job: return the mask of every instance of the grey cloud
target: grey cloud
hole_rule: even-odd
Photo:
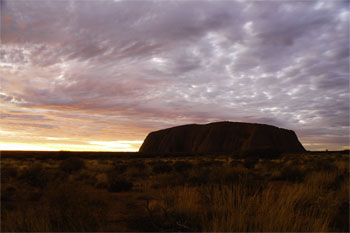
[[[6,124],[12,126],[10,125],[14,125],[20,129],[37,129],[35,128],[44,129],[58,129],[59,127],[60,126],[46,124],[32,123],[23,123],[5,122]]]
[[[34,121],[41,120],[50,121],[50,120],[45,118],[47,117],[43,115],[25,114],[17,114],[1,113],[0,115],[2,119],[14,119],[14,120],[18,119],[22,120],[31,121],[36,120]]]
[[[0,50],[1,61],[17,66],[14,70],[15,79],[3,78],[3,89],[10,96],[0,95],[3,102],[22,99],[27,103],[15,103],[19,106],[35,109],[54,109],[58,111],[97,112],[102,116],[114,115],[140,122],[137,127],[150,130],[155,129],[158,121],[162,127],[185,123],[225,120],[267,123],[296,130],[306,140],[316,137],[337,139],[343,144],[347,134],[336,128],[349,127],[349,70],[348,5],[338,1],[261,2],[257,1],[240,2],[236,1],[123,1],[119,2],[107,1],[11,1],[6,3],[2,14],[3,30],[3,44]],[[87,117],[93,122],[100,121],[93,117]],[[0,74],[8,68],[0,66]]]
[[[0,99],[4,101],[9,101],[13,100],[13,97],[3,94],[0,94]]]

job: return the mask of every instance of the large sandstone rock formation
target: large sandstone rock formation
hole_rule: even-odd
[[[146,153],[164,153],[175,152],[198,153],[240,153],[253,150],[266,149],[278,150],[282,152],[301,152],[306,151],[299,141],[294,131],[263,124],[232,122],[216,122],[203,125],[194,124],[179,126],[152,132],[147,136],[139,151]]]

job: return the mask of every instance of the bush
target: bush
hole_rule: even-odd
[[[192,167],[193,169],[193,164],[191,162],[185,161],[176,161],[173,166],[176,172],[183,172],[191,169]]]
[[[244,151],[245,152],[241,153],[242,156],[247,158],[254,157],[252,158],[270,159],[275,159],[281,157],[282,153],[280,150],[272,148],[262,148],[260,149],[256,149]]]
[[[62,150],[58,152],[57,157],[58,160],[64,160],[69,158],[70,156],[71,158],[71,152],[66,150]]]
[[[192,186],[205,185],[209,182],[210,176],[210,170],[206,168],[205,169],[195,170],[190,170],[188,174],[187,183]]]
[[[98,198],[79,188],[76,184],[68,183],[62,185],[57,189],[55,188],[51,190],[46,197],[50,211],[49,216],[53,228],[62,231],[97,231],[101,227],[105,220],[105,212],[106,206],[104,202]]]
[[[134,167],[140,170],[145,170],[147,167],[144,161],[142,160],[138,160],[136,161],[132,161],[129,165],[131,166],[129,167]]]
[[[3,187],[1,191],[1,201],[9,201],[13,200],[13,197],[16,190],[16,188],[12,186],[9,186],[6,188]]]
[[[290,167],[283,167],[278,176],[273,179],[274,180],[281,180],[295,182],[299,182],[303,181],[306,175],[306,172],[303,170],[297,167],[293,166],[288,166]]]
[[[259,187],[251,188],[247,188],[246,184],[243,180],[241,183],[230,185],[209,185],[192,188],[187,186],[169,189],[162,195],[160,195],[156,202],[146,207],[151,217],[150,220],[162,231],[171,231],[175,232],[179,231],[202,232],[329,232],[331,229],[329,219],[332,213],[324,210],[324,206],[317,206],[298,207],[297,203],[309,195],[310,190],[299,186],[293,186],[292,189],[285,187],[279,192],[273,194],[269,188],[261,190]],[[344,205],[343,209],[348,211],[348,205]]]
[[[42,188],[47,185],[48,181],[48,178],[46,173],[43,167],[39,164],[35,164],[25,169],[21,172],[20,178],[29,184],[35,187],[38,187]]]
[[[71,173],[75,171],[78,171],[85,167],[85,164],[83,160],[79,158],[75,157],[71,157],[73,158],[69,158],[62,161],[60,165],[61,170],[65,171],[66,172]]]
[[[224,183],[226,184],[237,183],[244,174],[238,170],[234,168],[228,167],[215,167],[211,169],[210,174],[210,181],[215,184],[219,184]]]
[[[118,173],[114,172],[110,172],[108,175],[108,191],[113,192],[117,192],[128,191],[132,189],[133,185],[133,184],[134,183],[130,182],[123,177],[121,177]]]
[[[197,164],[197,166],[201,168],[206,167],[211,167],[213,165],[212,161],[201,159],[203,160],[199,160]]]
[[[323,170],[324,171],[332,171],[336,170],[336,169],[335,165],[334,165],[332,160],[328,159],[317,159],[319,160],[312,161],[312,162],[311,166],[313,170],[319,171]]]
[[[82,170],[84,171],[81,171],[77,177],[78,182],[79,181],[83,181],[87,184],[91,185],[95,185],[97,183],[97,179],[95,175],[90,173],[86,170]]]
[[[10,165],[6,167],[2,167],[1,170],[1,180],[4,181],[6,180],[7,181],[11,178],[16,178],[18,175],[18,170],[14,167],[11,165]]]
[[[3,231],[22,232],[89,232],[103,231],[103,228],[106,222],[106,205],[98,196],[94,196],[75,184],[70,183],[66,183],[62,185],[49,187],[48,190],[42,198],[42,204],[34,206],[31,208],[21,207],[13,211],[8,211],[3,213],[1,226]]]
[[[165,173],[170,172],[172,171],[172,167],[169,163],[161,162],[157,162],[159,163],[155,163],[152,168],[152,171],[157,174],[161,173]]]
[[[127,165],[125,164],[114,163],[113,166],[114,167],[110,170],[119,174],[121,174],[125,173],[127,169]]]
[[[258,159],[250,157],[249,157],[245,159],[244,160],[243,164],[246,168],[250,169],[254,168],[256,163],[258,162]]]
[[[136,179],[137,178],[147,178],[149,175],[149,171],[148,167],[143,160],[133,160],[135,161],[130,161],[127,166],[127,171],[125,175],[130,178]]]
[[[128,181],[124,178],[121,178],[119,177],[110,182],[108,187],[108,191],[113,192],[117,192],[128,191],[132,189],[133,185],[134,184]]]

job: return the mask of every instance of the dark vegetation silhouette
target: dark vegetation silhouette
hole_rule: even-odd
[[[1,152],[1,231],[24,232],[40,232],[129,231],[200,231],[259,232],[263,231],[276,232],[349,232],[349,151],[324,152],[283,153],[264,149],[246,152],[238,155],[168,153],[164,155],[139,153],[57,152]]]
[[[67,158],[63,160],[60,164],[60,169],[66,172],[70,173],[81,170],[81,169],[85,167],[84,161],[80,158],[76,157],[70,157],[72,158]]]

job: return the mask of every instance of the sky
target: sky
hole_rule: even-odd
[[[0,76],[0,150],[54,150],[137,151],[149,132],[178,125],[194,123],[200,124],[217,121],[230,121],[263,123],[293,130],[307,150],[336,150],[349,149],[349,1],[330,0],[326,1],[218,1],[151,1],[35,0],[0,0],[1,15]]]

